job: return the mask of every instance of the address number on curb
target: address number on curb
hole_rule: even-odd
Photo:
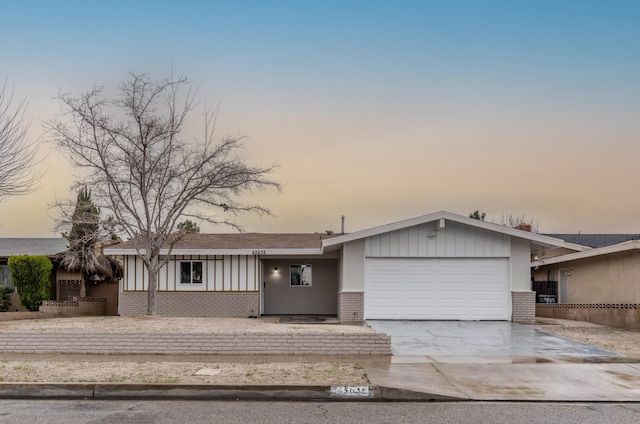
[[[368,386],[331,386],[331,396],[350,397],[368,397],[371,393]]]

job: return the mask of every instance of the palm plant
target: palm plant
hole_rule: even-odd
[[[81,272],[81,284],[80,297],[86,297],[87,283],[95,278],[100,279],[113,278],[117,267],[113,260],[102,255],[99,248],[102,240],[100,228],[100,209],[93,204],[91,197],[91,191],[85,187],[78,193],[76,205],[71,220],[71,232],[66,236],[69,242],[69,249],[62,254],[61,264],[69,271]]]

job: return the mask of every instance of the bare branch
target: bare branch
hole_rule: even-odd
[[[34,171],[35,157],[38,151],[38,143],[28,143],[26,137],[29,125],[24,122],[24,115],[26,108],[26,100],[19,101],[16,108],[12,108],[13,98],[13,92],[8,92],[6,81],[0,88],[0,202],[11,196],[28,194],[37,189],[42,175]]]
[[[153,298],[157,285],[157,271],[168,261],[168,255],[159,256],[161,249],[172,248],[183,234],[175,231],[181,218],[196,217],[206,222],[228,225],[236,229],[240,229],[234,218],[245,212],[270,214],[269,209],[263,206],[243,204],[241,197],[247,193],[272,187],[280,190],[280,184],[267,178],[275,167],[251,167],[239,154],[242,144],[242,137],[214,140],[216,112],[206,108],[204,116],[204,138],[198,142],[187,142],[183,136],[188,116],[198,105],[196,98],[198,90],[192,90],[185,76],[152,81],[147,74],[132,73],[119,87],[119,96],[110,99],[105,96],[103,88],[96,87],[76,98],[69,95],[60,96],[67,121],[49,121],[48,126],[54,143],[67,155],[74,166],[82,168],[86,176],[84,180],[76,184],[76,188],[84,185],[90,187],[94,203],[112,219],[129,238],[134,239],[139,253],[149,273],[149,296]],[[150,314],[154,307],[150,299]]]

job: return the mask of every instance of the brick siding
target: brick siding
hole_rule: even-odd
[[[512,299],[512,321],[525,324],[531,324],[535,323],[535,314],[536,310],[535,303],[535,292],[531,291],[511,291]]]
[[[364,319],[364,292],[340,292],[338,295],[338,318],[340,322],[362,322]]]
[[[246,317],[259,314],[260,296],[258,292],[156,292],[156,314],[161,316],[222,317]],[[123,292],[120,298],[120,315],[143,315],[147,313],[147,292],[139,293]]]
[[[147,305],[147,301],[148,297],[146,292],[124,292],[120,293],[118,306],[120,315],[123,316],[142,315],[146,315],[148,310]]]
[[[193,354],[258,355],[391,355],[390,337],[384,334],[342,333],[338,334],[298,333],[230,333],[208,334],[178,333],[107,333],[5,332],[0,334],[0,353],[74,353],[97,354],[162,354],[189,355]]]

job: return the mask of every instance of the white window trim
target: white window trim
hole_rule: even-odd
[[[182,285],[203,284],[204,280],[203,272],[204,270],[204,265],[203,261],[196,261],[182,260],[178,262],[180,264],[179,268],[179,272],[180,284]],[[182,276],[182,264],[190,264],[189,277],[189,281],[187,282],[183,281]],[[201,270],[200,281],[193,281],[194,272],[193,270],[196,263],[200,263]]]

